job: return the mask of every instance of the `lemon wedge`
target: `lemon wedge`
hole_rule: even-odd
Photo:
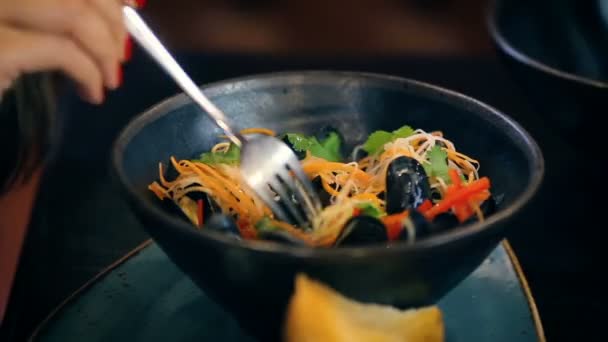
[[[334,342],[356,342],[360,341],[371,342],[437,342],[444,341],[444,328],[441,310],[436,305],[417,309],[399,310],[390,306],[362,303],[347,298],[333,289],[302,274],[297,274],[295,281],[295,291],[291,298],[287,311],[284,334],[285,342],[317,342],[321,341]]]

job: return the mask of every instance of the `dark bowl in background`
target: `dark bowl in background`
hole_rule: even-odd
[[[498,211],[484,222],[470,225],[420,241],[413,245],[398,244],[391,247],[378,246],[325,249],[314,249],[259,242],[235,241],[207,230],[197,231],[190,224],[163,211],[158,200],[147,190],[147,185],[158,178],[158,161],[166,163],[171,155],[181,158],[193,157],[211,148],[221,131],[182,94],[166,100],[134,119],[118,136],[113,152],[113,169],[117,183],[144,227],[175,264],[212,298],[235,316],[247,331],[265,341],[278,339],[287,301],[291,294],[295,273],[303,272],[330,285],[344,294],[362,301],[390,304],[401,308],[434,303],[478,267],[505,235],[511,221],[536,193],[544,175],[544,161],[538,146],[525,130],[507,116],[469,97],[425,83],[389,76],[358,73],[310,71],[259,75],[216,83],[203,87],[205,93],[234,120],[238,129],[255,126],[269,127],[278,131],[297,131],[313,133],[323,124],[331,124],[340,130],[351,147],[360,142],[372,131],[378,129],[395,129],[405,124],[428,130],[440,130],[455,143],[458,149],[481,161],[481,174],[491,177],[494,194],[505,196]]]
[[[547,124],[547,128],[553,130],[577,147],[589,147],[589,140],[583,136],[589,136],[589,132],[597,132],[598,123],[606,113],[605,105],[608,98],[608,5],[601,9],[601,0],[578,1],[572,0],[530,1],[522,0],[494,0],[489,8],[486,22],[499,56],[523,90],[529,101]]]

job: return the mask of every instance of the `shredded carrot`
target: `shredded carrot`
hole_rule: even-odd
[[[248,134],[263,134],[273,136],[277,135],[274,131],[268,128],[259,127],[256,127],[252,128],[246,128],[241,130],[241,134],[245,135]]]
[[[469,204],[470,203],[463,203],[454,206],[454,211],[455,215],[459,221],[461,223],[465,221],[473,215],[473,211]]]
[[[380,207],[383,207],[385,202],[383,201],[374,194],[370,193],[363,193],[361,194],[357,194],[351,197],[355,200],[367,201],[372,203]]]
[[[443,200],[427,211],[423,214],[429,219],[432,220],[438,215],[449,210],[451,207],[464,201],[468,201],[469,197],[490,188],[490,182],[487,177],[483,177],[479,179],[462,188],[450,195],[445,197]]]
[[[416,208],[419,212],[423,213],[427,211],[431,208],[432,208],[433,204],[429,199],[425,199],[427,200],[424,200],[422,204],[421,204]]]
[[[406,211],[399,213],[385,216],[381,219],[386,227],[388,236],[390,241],[396,240],[403,229],[404,223],[403,223],[406,218],[409,217],[409,211]]]
[[[237,222],[237,226],[239,229],[241,236],[245,239],[253,239],[257,238],[257,232],[248,219],[244,218],[240,218]]]
[[[453,185],[457,187],[455,188],[460,188],[461,184],[461,178],[460,178],[458,173],[456,170],[451,168],[451,169],[448,170],[448,174]]]
[[[272,136],[276,136],[276,132],[272,130],[267,128],[262,128],[256,127],[258,128],[249,128],[243,129],[239,132],[243,135],[252,134],[262,134]]]
[[[155,181],[148,186],[149,191],[150,190],[161,200],[168,197],[168,196],[165,189],[159,184]]]
[[[336,196],[340,193],[339,192],[330,186],[328,182],[324,179],[322,179],[322,185],[326,192],[331,195],[334,196]]]
[[[324,171],[332,171],[336,170],[341,171],[352,173],[356,179],[360,182],[364,184],[368,184],[371,180],[371,176],[357,168],[350,165],[345,164],[336,162],[330,162],[322,160],[315,160],[311,161],[307,161],[303,163],[303,168],[304,172],[308,175],[316,175]]]
[[[241,135],[256,134],[261,134],[271,136],[276,136],[276,132],[270,129],[266,128],[259,128],[255,127],[257,128],[249,128],[243,129],[239,132]],[[225,135],[220,135],[219,137],[226,140],[227,136]]]
[[[161,163],[159,163],[159,179],[161,183],[163,186],[168,187],[172,186],[175,183],[173,182],[169,182],[165,179],[164,175],[163,164]]]
[[[485,218],[480,208],[477,204],[473,203],[471,204],[470,204],[473,209],[474,212],[477,216],[480,222],[483,222]]]
[[[364,169],[365,169],[370,165],[371,159],[369,156],[367,156],[362,159],[358,161],[359,168]]]

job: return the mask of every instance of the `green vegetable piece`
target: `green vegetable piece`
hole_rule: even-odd
[[[229,148],[226,152],[208,152],[202,153],[197,161],[208,164],[238,164],[240,160],[240,149],[236,144],[231,144]]]
[[[321,141],[321,145],[325,150],[334,155],[339,157],[340,161],[342,158],[340,151],[342,143],[342,142],[339,135],[335,132],[330,132],[328,136],[328,137]]]
[[[255,223],[254,227],[255,227],[257,231],[261,232],[274,231],[279,230],[279,228],[273,225],[271,220],[269,217],[265,216],[257,222]]]
[[[373,155],[382,152],[385,144],[393,141],[398,138],[406,138],[414,134],[414,129],[407,125],[406,125],[392,132],[380,130],[371,133],[362,148],[369,154]]]
[[[448,172],[447,152],[443,150],[439,145],[435,145],[428,151],[426,156],[429,162],[430,163],[424,163],[423,166],[426,172],[428,177],[436,177],[441,178],[447,183],[451,183]]]
[[[341,142],[337,134],[331,133],[321,144],[316,137],[309,137],[296,133],[287,133],[286,135],[288,140],[292,145],[295,150],[300,152],[309,151],[312,155],[329,161],[340,162],[342,158],[339,151]]]
[[[394,131],[393,132],[393,140],[399,138],[406,138],[414,134],[414,129],[409,126],[406,125]]]
[[[358,204],[357,206],[361,211],[361,215],[374,217],[375,218],[379,218],[385,215],[385,213],[378,207],[372,203],[370,202],[366,202],[364,203]]]
[[[366,142],[364,143],[363,148],[365,151],[372,155],[383,150],[383,146],[387,143],[391,141],[393,136],[391,133],[384,131],[376,131],[370,134]]]
[[[296,133],[287,133],[286,135],[289,141],[292,145],[295,150],[303,152],[311,149],[313,145],[319,144],[315,137],[307,137],[302,134]]]

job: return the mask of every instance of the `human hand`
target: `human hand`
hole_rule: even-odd
[[[0,0],[0,95],[22,74],[43,71],[59,70],[76,82],[81,96],[87,101],[97,104],[103,102],[105,89],[116,89],[122,81],[121,63],[125,60],[125,44],[127,36],[122,19],[122,0]]]

